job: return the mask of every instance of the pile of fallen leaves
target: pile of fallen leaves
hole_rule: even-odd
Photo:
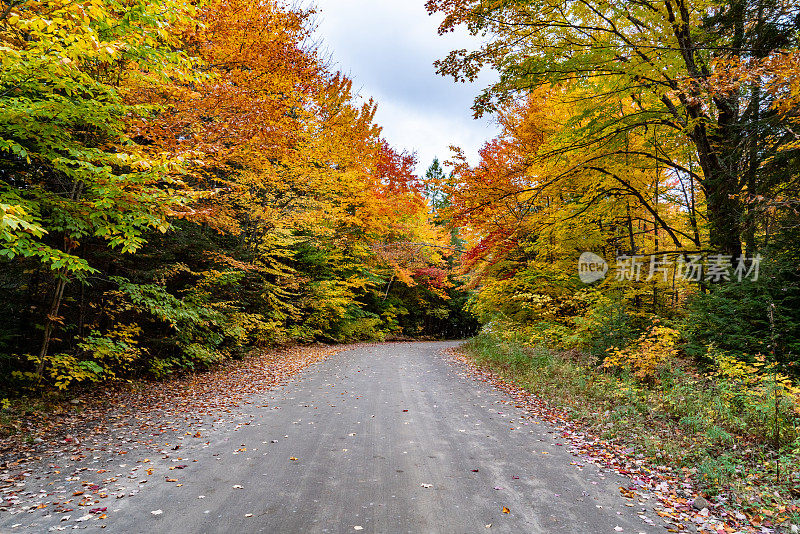
[[[466,354],[457,349],[448,349],[447,354],[455,364],[461,366],[473,379],[489,383],[513,397],[518,407],[526,410],[533,416],[554,426],[563,438],[571,443],[570,451],[582,460],[613,470],[632,479],[630,485],[620,488],[621,495],[630,500],[630,506],[635,506],[634,501],[654,501],[656,513],[672,525],[671,532],[693,531],[718,534],[796,532],[784,523],[789,514],[800,514],[800,507],[794,505],[784,506],[779,510],[756,514],[749,514],[742,511],[725,509],[724,503],[714,502],[699,494],[692,472],[686,468],[680,469],[665,465],[658,465],[651,459],[635,454],[635,448],[617,438],[613,441],[600,439],[586,422],[571,419],[567,413],[552,404],[516,385],[511,381],[478,364]]]
[[[0,438],[0,470],[14,469],[29,461],[40,459],[47,454],[68,445],[79,443],[92,436],[108,433],[110,429],[124,427],[146,435],[156,435],[182,426],[179,421],[188,422],[214,413],[229,411],[253,393],[266,391],[282,384],[300,371],[332,354],[353,348],[347,345],[335,346],[313,345],[254,352],[240,361],[231,361],[213,370],[160,381],[139,381],[96,388],[76,398],[34,404],[28,399],[17,400],[3,415],[4,425],[14,427],[15,432],[4,431]]]

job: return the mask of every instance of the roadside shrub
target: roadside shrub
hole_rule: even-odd
[[[66,389],[72,385],[82,383],[98,382],[104,380],[105,369],[92,360],[83,360],[72,354],[62,353],[48,355],[45,360],[46,364],[46,377],[54,386],[60,390]],[[38,382],[39,378],[34,372],[13,371],[12,376],[27,388],[34,388]],[[39,358],[29,354],[28,359],[32,362],[38,363]]]
[[[778,371],[778,363],[768,362],[763,355],[758,355],[752,364],[744,362],[711,345],[708,351],[709,357],[713,360],[715,367],[710,376],[715,379],[715,386],[724,405],[733,408],[725,414],[728,424],[739,424],[740,430],[758,434],[762,439],[771,440],[776,449],[797,439],[800,425],[800,388],[794,385],[789,376]]]
[[[574,318],[575,327],[571,329],[563,336],[564,344],[568,347],[580,348],[599,358],[604,356],[609,348],[625,346],[630,343],[636,332],[632,324],[634,319],[629,313],[626,301],[618,295],[607,295],[596,290],[583,292],[577,298],[588,302],[588,308],[585,314]]]
[[[645,382],[652,383],[656,381],[661,370],[671,363],[676,359],[678,351],[677,344],[680,334],[677,330],[662,325],[657,320],[646,333],[642,334],[636,342],[623,349],[609,349],[608,355],[603,363],[602,368],[624,371],[630,371],[638,379]]]
[[[680,328],[685,342],[682,347],[686,353],[706,363],[713,363],[711,358],[706,358],[706,348],[711,345],[738,359],[751,362],[756,354],[774,354],[775,359],[786,373],[800,378],[800,274],[797,257],[773,255],[765,251],[766,259],[762,262],[759,280],[714,284],[708,287],[706,293],[698,292],[688,300],[686,317]]]
[[[540,344],[533,346],[522,341],[516,331],[496,333],[500,323],[496,322],[464,347],[479,364],[486,366],[592,426],[601,437],[634,444],[652,457],[694,473],[698,487],[711,496],[724,490],[730,495],[761,493],[760,486],[773,495],[791,496],[797,481],[791,473],[800,471],[800,389],[773,363],[760,356],[748,363],[714,347],[706,347],[710,366],[705,374],[689,361],[679,358],[679,332],[657,322],[626,348],[611,350],[604,367],[598,368],[585,357],[575,357],[574,350],[559,351]],[[784,475],[778,480],[775,475],[777,461]]]
[[[340,330],[340,339],[343,341],[357,341],[380,340],[384,339],[384,335],[379,328],[382,323],[381,317],[374,317],[361,317],[350,320],[344,323]]]

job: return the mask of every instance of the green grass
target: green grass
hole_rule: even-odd
[[[766,397],[756,404],[738,402],[736,395],[722,395],[723,389],[733,385],[713,381],[698,373],[686,362],[663,369],[656,383],[646,385],[623,373],[614,374],[600,370],[595,360],[576,351],[561,353],[512,341],[503,341],[482,333],[463,347],[463,351],[478,364],[493,371],[565,411],[571,419],[581,421],[602,437],[625,443],[657,464],[688,469],[703,492],[710,496],[724,494],[731,503],[753,513],[766,506],[800,504],[800,419],[789,403],[780,404],[780,447],[775,447],[774,402]],[[790,513],[789,519],[797,523],[797,516]],[[776,467],[780,464],[780,478],[776,477]]]

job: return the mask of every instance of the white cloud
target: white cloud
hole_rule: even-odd
[[[472,122],[469,117],[450,116],[443,114],[434,114],[401,103],[385,100],[379,109],[377,120],[380,124],[385,125],[383,134],[396,148],[416,151],[419,161],[418,172],[422,174],[436,156],[442,161],[449,159],[451,154],[448,146],[453,145],[459,146],[468,151],[471,160],[477,161],[478,151],[482,144],[495,134],[495,129],[488,121]]]
[[[475,84],[458,84],[435,73],[433,62],[443,57],[453,48],[475,48],[478,44],[475,39],[463,34],[437,35],[439,20],[426,14],[423,0],[317,0],[319,12],[317,34],[334,62],[334,66],[354,78],[354,86],[361,89],[362,96],[375,98],[379,105],[376,121],[384,128],[383,135],[394,147],[417,152],[419,157],[418,172],[423,173],[435,155],[444,160],[450,156],[449,145],[461,146],[472,161],[477,161],[479,147],[496,134],[496,127],[488,119],[472,120],[471,104],[474,98],[491,78],[488,74]]]

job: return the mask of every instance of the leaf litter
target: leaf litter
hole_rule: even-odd
[[[190,471],[193,461],[178,452],[189,440],[204,440],[211,428],[234,421],[236,408],[253,402],[250,397],[283,385],[301,371],[333,354],[354,348],[361,345],[315,346],[256,351],[240,361],[231,361],[211,371],[156,381],[143,380],[128,384],[116,384],[98,388],[82,395],[80,399],[65,400],[24,418],[26,433],[0,436],[0,513],[14,515],[38,511],[43,515],[25,517],[33,520],[58,514],[54,521],[100,521],[107,518],[107,500],[128,498],[136,496],[153,475],[170,483],[178,480],[165,474],[174,469]],[[160,456],[161,463],[174,462],[179,464],[163,469],[153,466],[150,458],[127,460],[128,455],[141,456],[155,453]],[[152,510],[151,515],[161,515],[164,510]],[[235,430],[251,422],[245,421],[236,425]]]
[[[621,497],[631,501],[627,506],[637,506],[633,502],[654,504],[655,512],[669,525],[668,532],[696,532],[710,534],[776,534],[780,532],[767,518],[749,516],[737,510],[727,510],[723,503],[713,503],[706,501],[709,506],[698,509],[694,504],[700,499],[706,500],[697,492],[690,470],[655,464],[648,459],[632,456],[633,449],[625,443],[615,443],[599,438],[582,422],[570,419],[566,413],[550,405],[545,401],[489,370],[481,367],[457,349],[451,348],[444,351],[449,360],[463,371],[462,375],[477,381],[486,382],[511,397],[516,408],[524,409],[533,418],[546,422],[556,429],[559,437],[569,442],[568,452],[582,460],[571,464],[580,469],[588,462],[632,479],[629,486],[620,488]],[[642,521],[653,526],[653,520],[640,514]]]

